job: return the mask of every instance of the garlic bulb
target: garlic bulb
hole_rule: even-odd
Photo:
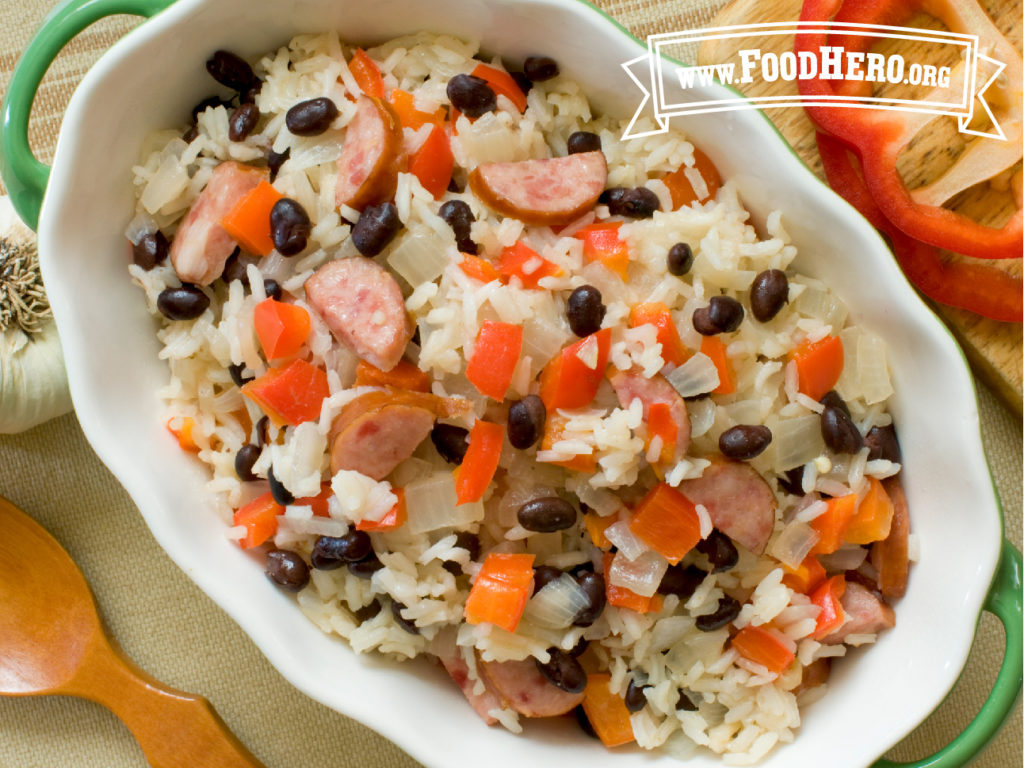
[[[0,197],[0,433],[11,434],[26,430],[71,410],[71,404],[61,347],[39,274],[35,248],[35,235],[17,219],[8,197]]]

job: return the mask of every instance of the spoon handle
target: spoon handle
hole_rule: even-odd
[[[152,768],[265,768],[233,734],[205,698],[169,688],[149,675],[107,642],[104,636],[90,650],[87,661],[64,691],[99,703],[117,715],[133,734]]]

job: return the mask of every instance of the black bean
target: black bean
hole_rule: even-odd
[[[531,56],[526,59],[524,63],[524,74],[533,82],[541,82],[556,77],[559,73],[559,69],[556,61],[548,56]]]
[[[241,481],[254,481],[258,477],[252,473],[253,466],[260,456],[261,449],[256,445],[250,443],[240,447],[235,456],[234,465],[236,473]]]
[[[484,79],[469,74],[460,74],[453,77],[448,84],[446,90],[448,98],[452,106],[470,118],[475,118],[495,110],[497,106],[496,96],[494,91]]]
[[[478,535],[467,531],[461,531],[456,534],[456,541],[454,546],[465,549],[469,552],[469,561],[475,561],[479,558],[481,549],[480,540]],[[442,565],[446,570],[456,577],[464,573],[462,565],[454,561],[446,561]]]
[[[300,203],[291,198],[283,197],[273,205],[270,215],[270,224],[272,239],[276,250],[284,256],[289,257],[301,253],[306,247],[312,228],[311,222],[307,213]]]
[[[760,272],[754,279],[750,291],[750,298],[751,312],[759,322],[768,322],[777,314],[788,300],[788,279],[783,271],[776,269],[771,269]]]
[[[583,732],[587,735],[593,738],[598,738],[598,737],[591,724],[582,705],[575,706],[574,712],[577,722]]]
[[[536,594],[541,589],[549,583],[557,579],[563,574],[562,570],[556,567],[548,565],[539,565],[534,568],[534,581],[533,594]]]
[[[283,153],[275,152],[272,148],[268,152],[267,159],[268,167],[270,171],[270,182],[274,181],[281,167],[290,157],[290,147],[286,147]]]
[[[354,563],[348,563],[347,567],[350,573],[358,578],[367,579],[372,578],[373,574],[385,566],[379,559],[374,551],[364,559]]]
[[[417,635],[421,632],[413,620],[409,620],[401,615],[401,611],[408,607],[404,604],[393,600],[391,604],[391,612],[395,621],[402,629],[411,634]]]
[[[590,641],[582,637],[581,637],[577,643],[569,652],[573,657],[579,658],[587,649],[589,647]]]
[[[827,447],[835,453],[856,453],[864,445],[864,440],[853,421],[842,409],[832,406],[826,406],[820,417],[821,433]]]
[[[254,103],[247,102],[239,105],[230,115],[228,136],[231,141],[236,142],[244,141],[256,127],[260,115],[259,110]]]
[[[479,247],[473,240],[466,238],[468,239],[462,239],[457,241],[457,249],[462,253],[472,255],[477,255],[479,252]]]
[[[634,713],[638,712],[646,706],[647,700],[643,690],[652,687],[647,684],[639,685],[635,679],[631,679],[624,696],[624,702],[626,707],[629,712]]]
[[[729,458],[739,460],[749,460],[761,454],[772,441],[772,432],[768,427],[761,425],[753,425],[741,424],[726,430],[721,434],[718,443],[720,451]]]
[[[897,463],[901,462],[901,453],[895,427],[891,424],[883,427],[878,426],[872,427],[867,434],[864,441],[869,448],[868,460],[883,459]]]
[[[533,83],[525,73],[521,71],[516,70],[514,71],[510,71],[510,75],[524,95],[528,94],[533,87]]]
[[[730,538],[715,528],[708,537],[697,543],[696,549],[707,557],[713,568],[712,573],[725,572],[737,564],[739,556],[738,551]]]
[[[311,562],[314,568],[321,570],[333,570],[345,564],[360,562],[368,557],[372,552],[372,544],[369,536],[365,531],[351,530],[339,537],[320,536],[316,539],[311,556]]]
[[[382,607],[378,599],[374,599],[371,603],[358,609],[353,612],[353,616],[361,623],[365,622],[377,616],[380,612]]]
[[[231,364],[228,368],[229,373],[236,386],[241,387],[248,382],[254,380],[255,376],[244,376],[243,372],[245,368],[245,364]]]
[[[800,466],[786,470],[783,476],[779,476],[778,481],[779,485],[788,493],[799,496],[805,495],[802,487],[802,483],[804,467]]]
[[[468,447],[468,430],[458,426],[440,423],[436,423],[431,431],[430,437],[437,451],[448,464],[461,465]]]
[[[242,104],[255,102],[255,97],[262,91],[263,81],[258,78],[256,78],[253,84],[244,90],[238,92],[239,103]]]
[[[161,231],[157,230],[143,236],[133,247],[133,262],[147,271],[152,269],[158,264],[165,260],[169,252],[169,242]]]
[[[852,418],[852,415],[846,402],[835,390],[831,390],[821,397],[819,402],[826,407],[836,407],[843,411],[847,416]]]
[[[590,626],[599,618],[606,604],[606,590],[605,581],[603,576],[591,570],[587,570],[576,574],[575,578],[588,599],[588,605],[579,611],[574,618],[573,626]]]
[[[662,594],[675,594],[682,600],[688,599],[701,584],[707,575],[705,571],[693,565],[684,566],[679,564],[669,566],[662,578],[657,591]]]
[[[710,321],[710,312],[708,307],[702,307],[695,310],[692,316],[692,323],[695,330],[699,333],[706,336],[712,336],[721,333],[721,330]]]
[[[295,500],[294,495],[282,484],[278,481],[273,472],[272,468],[268,469],[267,478],[272,496],[275,502],[283,506],[291,505]]]
[[[631,218],[652,218],[655,211],[660,210],[660,201],[655,193],[645,187],[629,188],[609,196],[608,201],[609,212],[614,215],[619,215]]]
[[[266,554],[265,573],[270,579],[283,588],[289,591],[298,592],[308,584],[309,578],[309,568],[301,556],[292,551],[280,549],[273,549]]]
[[[538,668],[544,677],[558,688],[570,693],[580,693],[585,689],[587,681],[586,671],[575,657],[555,647],[547,649],[551,659],[546,663],[542,663],[539,659],[535,659]]]
[[[259,257],[253,254],[242,253],[240,248],[236,247],[225,263],[221,276],[225,283],[229,284],[236,280],[240,281],[244,287],[249,288],[249,283],[247,268],[249,264],[255,264],[259,261]]]
[[[198,317],[209,307],[210,301],[209,297],[195,285],[184,284],[179,287],[166,288],[158,295],[157,306],[160,312],[166,317],[172,320],[190,320]]]
[[[217,96],[209,96],[196,104],[191,111],[191,120],[193,125],[195,125],[200,114],[211,108],[222,106],[226,108],[231,108],[231,101],[225,100]]]
[[[578,337],[584,337],[599,331],[606,312],[606,308],[602,301],[601,293],[597,288],[591,285],[584,285],[575,289],[570,295],[567,302],[567,318],[571,329]]]
[[[352,230],[351,235],[353,243],[362,256],[371,257],[378,255],[396,235],[402,226],[396,206],[389,201],[378,205],[367,206],[362,212]]]
[[[462,192],[458,182],[454,176],[450,180],[447,187],[447,191],[452,192],[458,194]]]
[[[608,205],[610,209],[614,206],[618,206],[622,204],[622,198],[629,189],[625,187],[612,187],[602,191],[598,198],[598,203]]]
[[[192,125],[182,134],[182,138],[188,145],[198,137],[199,133],[198,129],[196,125]]]
[[[696,625],[699,630],[707,632],[716,630],[729,624],[738,614],[740,610],[740,603],[734,598],[728,595],[724,595],[719,601],[717,609],[713,613],[700,616],[696,620]]]
[[[517,513],[517,518],[520,525],[527,530],[537,532],[552,532],[567,529],[575,523],[577,514],[573,505],[557,496],[537,498],[527,502],[520,507]]]
[[[457,241],[470,240],[471,234],[471,224],[476,220],[468,204],[462,200],[455,199],[447,201],[439,208],[439,215],[451,228]]]
[[[339,114],[337,107],[331,99],[326,97],[319,97],[298,103],[289,109],[286,114],[286,126],[292,134],[305,137],[319,135],[325,132]]]
[[[569,136],[567,140],[567,148],[568,154],[584,153],[602,150],[602,143],[599,135],[588,131],[576,131]]]
[[[540,397],[536,395],[528,395],[523,398],[510,404],[507,421],[507,432],[509,441],[512,446],[520,450],[528,448],[534,444],[542,436],[546,420],[546,408]]]
[[[276,300],[280,300],[283,294],[283,289],[277,281],[273,279],[264,279],[264,291],[267,296]]]
[[[217,50],[206,63],[206,68],[209,74],[220,84],[237,91],[243,91],[253,86],[258,81],[250,65],[237,55],[225,50]]]
[[[729,296],[719,295],[711,298],[708,306],[710,322],[724,332],[733,332],[740,326],[744,316],[744,310],[739,301]]]
[[[688,243],[680,242],[673,245],[669,250],[667,254],[667,269],[669,273],[675,276],[682,276],[688,273],[692,267],[694,262],[694,255],[691,247]]]
[[[692,701],[687,694],[680,690],[675,708],[676,711],[697,711],[698,707]]]

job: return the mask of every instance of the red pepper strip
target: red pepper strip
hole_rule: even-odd
[[[489,321],[484,321],[477,335],[474,349],[466,368],[466,377],[480,393],[498,402],[502,402],[511,383],[521,352],[523,336],[523,327],[515,324]]]
[[[234,512],[233,522],[235,526],[244,526],[247,534],[238,542],[243,549],[248,549],[261,545],[276,533],[278,525],[277,516],[284,513],[284,508],[273,500],[272,493],[268,491]]]
[[[992,319],[1005,322],[1021,322],[1024,317],[1024,283],[1020,278],[988,265],[943,261],[937,248],[910,238],[888,220],[874,200],[859,173],[855,159],[840,141],[819,132],[817,136],[819,151],[829,185],[864,216],[870,223],[887,235],[898,262],[909,280],[927,297],[937,302],[967,310]]]
[[[916,116],[902,116],[889,110],[827,106],[807,106],[806,111],[816,124],[847,144],[861,159],[865,186],[875,202],[895,226],[915,239],[959,253],[979,258],[1020,258],[1024,233],[1024,216],[1019,208],[1001,228],[989,227],[940,206],[921,203],[914,199],[897,171],[898,156],[915,135],[907,128],[920,122]],[[843,0],[805,0],[801,13],[802,22],[826,22],[833,18],[845,23],[898,25],[925,5],[927,0],[875,0],[844,4]],[[985,33],[985,41],[1006,52],[1017,71],[1006,73],[1012,88],[1018,88],[1020,80],[1020,55],[1009,46],[980,9],[966,8],[970,3],[943,4],[930,2],[927,9],[957,32]],[[821,62],[820,48],[830,43],[827,32],[797,34],[794,49],[797,54],[809,53]],[[816,78],[798,79],[799,91],[806,98],[840,95],[831,80]],[[873,41],[868,37],[844,36],[845,54],[866,49]],[[1010,99],[1019,103],[1019,94]],[[1018,122],[1016,140],[1020,139]]]
[[[821,609],[816,621],[816,627],[811,637],[816,640],[820,640],[840,628],[845,621],[845,616],[841,603],[841,599],[845,591],[846,585],[844,574],[838,574],[830,578],[815,589],[809,596],[812,604],[816,605]]]
[[[319,417],[323,400],[330,394],[325,370],[298,358],[283,368],[271,368],[263,375],[245,384],[241,393],[257,404],[278,428],[284,425],[296,426]]]
[[[496,94],[507,96],[521,114],[526,111],[527,105],[527,98],[513,78],[508,73],[498,69],[481,63],[476,66],[471,74],[486,81]]]
[[[411,159],[409,163],[409,172],[417,177],[423,187],[437,200],[443,195],[450,183],[454,166],[454,159],[447,134],[440,126],[435,125],[424,143]]]
[[[474,424],[469,436],[469,445],[462,463],[454,472],[458,504],[478,501],[483,495],[491,481],[497,468],[504,440],[505,428],[498,424],[477,420]]]
[[[381,73],[377,65],[362,48],[357,48],[348,66],[351,73],[362,91],[368,96],[380,99],[384,98],[384,85]]]
[[[514,633],[527,603],[533,591],[534,579],[533,563],[536,556],[529,554],[516,554],[491,552],[485,559],[477,575],[465,604],[464,613],[467,623],[476,625],[484,622],[488,622]]]

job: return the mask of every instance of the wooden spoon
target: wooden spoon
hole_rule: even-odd
[[[170,689],[141,670],[112,645],[101,626],[92,595],[80,570],[59,543],[31,518],[0,497],[0,695],[66,694],[93,700],[114,712],[133,734],[153,768],[262,768],[262,764],[238,741],[204,698]]]

